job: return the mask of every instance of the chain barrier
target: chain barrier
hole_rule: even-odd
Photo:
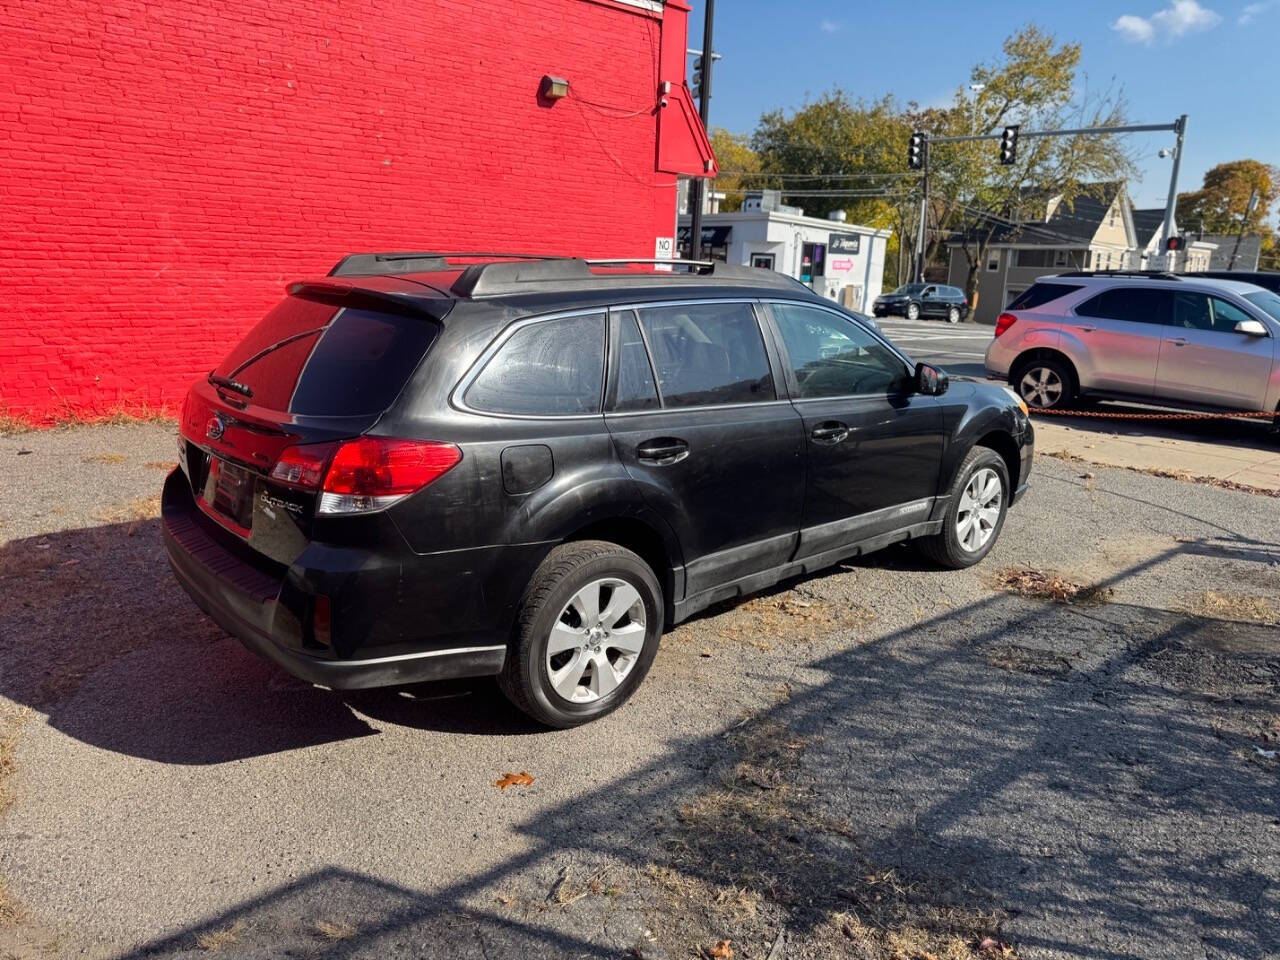
[[[1280,412],[1256,411],[1199,412],[1185,413],[1127,413],[1123,412],[1046,409],[1029,406],[1029,413],[1036,415],[1046,415],[1109,419],[1167,421],[1227,419],[1236,418],[1276,419],[1280,423]]]

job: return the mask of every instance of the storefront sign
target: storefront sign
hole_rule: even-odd
[[[832,233],[829,237],[829,249],[831,253],[849,254],[856,255],[860,253],[860,245],[861,235],[854,233]]]

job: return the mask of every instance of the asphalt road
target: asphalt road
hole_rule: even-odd
[[[986,377],[984,362],[985,352],[993,337],[994,327],[965,322],[952,325],[940,320],[922,320],[912,321],[899,317],[887,317],[876,319],[885,334],[915,360],[935,364],[956,375]]]
[[[0,878],[23,918],[0,932],[0,956],[439,957],[685,957],[726,937],[739,958],[959,956],[983,934],[1013,945],[1019,958],[1259,958],[1280,956],[1280,763],[1271,752],[1280,746],[1280,501],[1127,472],[1043,460],[991,557],[969,572],[937,572],[899,548],[699,618],[667,636],[648,680],[627,708],[574,732],[535,730],[484,681],[340,696],[293,681],[222,635],[176,587],[160,551],[153,501],[174,443],[165,427],[111,427],[0,437],[0,723],[25,706],[0,833]],[[1064,604],[999,589],[996,574],[1008,569],[1050,570],[1095,589],[1093,599]],[[534,784],[499,791],[494,780],[526,770]]]

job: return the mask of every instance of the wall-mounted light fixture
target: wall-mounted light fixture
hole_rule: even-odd
[[[569,91],[569,83],[567,79],[546,74],[542,79],[539,93],[543,99],[553,101],[561,99],[567,96]]]

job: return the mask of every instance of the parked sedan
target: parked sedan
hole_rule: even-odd
[[[962,290],[955,287],[936,284],[911,283],[903,285],[891,293],[882,295],[874,301],[873,312],[876,317],[891,315],[904,316],[911,320],[927,317],[945,318],[948,322],[956,323],[968,317],[969,307]]]
[[[1276,412],[1280,404],[1280,296],[1253,284],[1188,276],[1063,276],[1042,278],[1011,303],[999,317],[985,363],[990,374],[1006,379],[1031,408],[1069,408],[1077,396],[1143,401],[1194,409]]]

